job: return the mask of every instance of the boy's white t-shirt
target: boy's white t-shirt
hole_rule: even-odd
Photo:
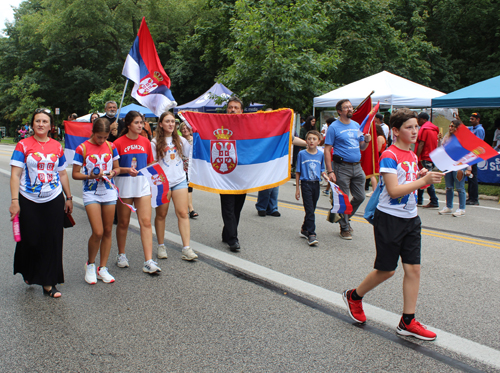
[[[418,216],[417,205],[417,192],[416,190],[402,197],[394,199],[390,197],[385,186],[384,179],[382,173],[396,174],[398,179],[398,184],[401,185],[417,180],[418,166],[418,160],[416,155],[411,151],[402,150],[393,145],[382,153],[380,160],[381,191],[377,208],[381,211],[394,216],[404,218],[412,218]]]

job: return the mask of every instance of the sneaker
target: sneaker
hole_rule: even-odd
[[[111,283],[115,282],[115,278],[111,275],[109,273],[107,267],[101,267],[97,269],[97,279],[101,280],[105,283]]]
[[[407,326],[404,322],[402,318],[397,328],[397,334],[405,336],[411,336],[415,337],[419,339],[431,341],[436,339],[437,335],[433,332],[427,329],[425,325],[422,324],[414,319]]]
[[[189,247],[182,249],[182,255],[181,259],[189,261],[193,260],[198,258],[198,255]]]
[[[90,284],[96,284],[97,282],[96,272],[96,268],[95,264],[88,264],[88,261],[85,266],[86,272],[85,277],[85,281]]]
[[[421,202],[417,202],[417,207],[422,207],[423,205],[423,203]]]
[[[144,263],[143,270],[143,272],[152,274],[161,272],[161,269],[156,265],[158,264],[151,259]]]
[[[168,258],[166,248],[164,244],[160,245],[159,244],[157,251],[157,258],[160,259],[166,259]]]
[[[347,306],[350,317],[355,321],[359,323],[366,323],[366,317],[362,305],[362,300],[355,301],[351,299],[351,295],[354,290],[345,290],[342,295],[344,301]]]
[[[266,215],[266,211],[264,211],[258,210],[258,216],[265,217]]]
[[[330,194],[330,190],[325,190],[321,192],[326,196],[329,196]]]
[[[308,239],[309,235],[307,231],[301,230],[299,236],[300,234],[301,239],[302,238]]]
[[[309,247],[310,246],[317,245],[319,243],[316,237],[316,235],[309,235],[308,240]]]
[[[446,207],[443,208],[443,209],[438,212],[441,215],[445,215],[452,214],[452,210],[450,208]]]
[[[119,254],[117,257],[117,263],[116,263],[118,267],[123,268],[128,268],[129,266],[129,262],[125,254]]]
[[[457,217],[461,217],[465,215],[465,210],[457,209],[452,215],[452,216]]]
[[[477,201],[466,200],[466,205],[479,205],[479,202]]]
[[[352,240],[352,236],[351,232],[348,231],[350,230],[344,231],[341,230],[340,233],[340,237],[343,239],[348,240]]]
[[[279,211],[275,211],[272,213],[268,215],[275,217],[280,217],[281,215]]]
[[[427,205],[423,205],[422,207],[428,209],[438,209],[439,207],[438,205],[434,204],[433,204],[429,202]]]

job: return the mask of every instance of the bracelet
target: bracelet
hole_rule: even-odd
[[[20,200],[17,198],[13,198],[10,200]]]
[[[72,201],[73,197],[74,196],[69,196],[71,197],[66,197],[67,202],[68,200],[71,201]]]
[[[369,143],[371,141],[368,141],[364,140],[365,143]]]
[[[334,171],[328,171],[327,174],[334,173]]]

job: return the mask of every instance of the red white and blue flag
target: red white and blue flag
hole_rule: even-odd
[[[147,107],[159,117],[164,112],[177,105],[170,90],[171,82],[160,62],[153,40],[146,23],[145,18],[143,18],[138,34],[124,64],[122,74],[135,83],[132,92],[132,96],[142,105]]]
[[[477,137],[464,125],[460,125],[455,132],[443,146],[439,147],[430,153],[430,157],[438,169],[442,171],[454,171],[461,170],[469,165],[473,165],[482,161],[487,160],[493,157],[498,156],[498,152],[485,142]]]
[[[151,165],[146,167],[139,170],[146,178],[150,184],[152,193],[151,198],[151,203],[152,207],[157,207],[165,203],[168,203],[169,201],[167,197],[169,190],[169,185],[167,177],[163,168],[157,162]]]
[[[182,116],[191,126],[193,130],[193,143],[192,158],[189,163],[189,180],[192,187],[210,192],[228,194],[240,194],[269,189],[283,184],[290,179],[291,163],[290,155],[291,141],[291,130],[293,123],[293,109],[280,109],[278,110],[245,114],[215,114],[191,112],[182,112]]]
[[[376,105],[370,111],[366,116],[360,125],[360,129],[359,129],[363,134],[367,134],[370,133],[370,130],[372,126],[374,116],[378,111],[380,106],[380,102],[378,101]],[[371,97],[369,101],[369,105],[371,108]]]
[[[64,121],[65,139],[65,148],[64,153],[68,164],[72,164],[74,157],[76,149],[79,145],[90,138],[92,134],[92,129],[93,123],[88,122],[84,122]]]
[[[342,214],[351,215],[353,210],[351,204],[347,195],[343,192],[341,190],[336,184],[328,180],[329,184],[330,184],[333,198],[332,199],[332,206],[331,213],[335,213]]]

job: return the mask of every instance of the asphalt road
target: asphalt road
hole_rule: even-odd
[[[7,209],[10,203],[8,164],[13,146],[0,145],[0,202],[5,211],[0,216],[0,279],[2,286],[0,293],[0,372],[222,372],[411,372],[500,371],[499,305],[500,279],[498,267],[500,260],[499,205],[493,201],[481,201],[481,206],[467,206],[466,217],[439,216],[436,210],[420,210],[423,226],[422,251],[422,278],[416,318],[438,333],[437,341],[427,342],[397,336],[395,330],[402,306],[402,271],[367,295],[364,300],[368,321],[363,327],[352,323],[340,299],[342,290],[356,286],[372,268],[374,257],[373,231],[359,213],[353,218],[354,240],[346,241],[339,237],[339,226],[325,221],[328,199],[321,195],[316,217],[319,246],[310,248],[298,234],[304,215],[301,203],[294,200],[295,188],[292,181],[281,187],[279,196],[281,217],[258,217],[255,207],[256,194],[249,194],[242,213],[239,234],[242,252],[232,254],[221,241],[220,196],[194,190],[194,206],[200,216],[191,222],[192,246],[201,258],[194,262],[182,261],[176,220],[172,210],[167,218],[168,260],[158,260],[162,274],[153,277],[142,272],[143,257],[138,230],[133,224],[128,234],[127,252],[132,267],[120,270],[113,262],[117,249],[114,236],[109,268],[117,281],[113,284],[88,285],[84,280],[87,240],[91,231],[81,201],[76,197],[74,215],[77,225],[65,232],[64,258],[65,284],[58,286],[64,295],[58,300],[43,296],[41,287],[25,285],[20,275],[12,276],[14,243]],[[71,181],[72,194],[81,197],[81,183]]]

